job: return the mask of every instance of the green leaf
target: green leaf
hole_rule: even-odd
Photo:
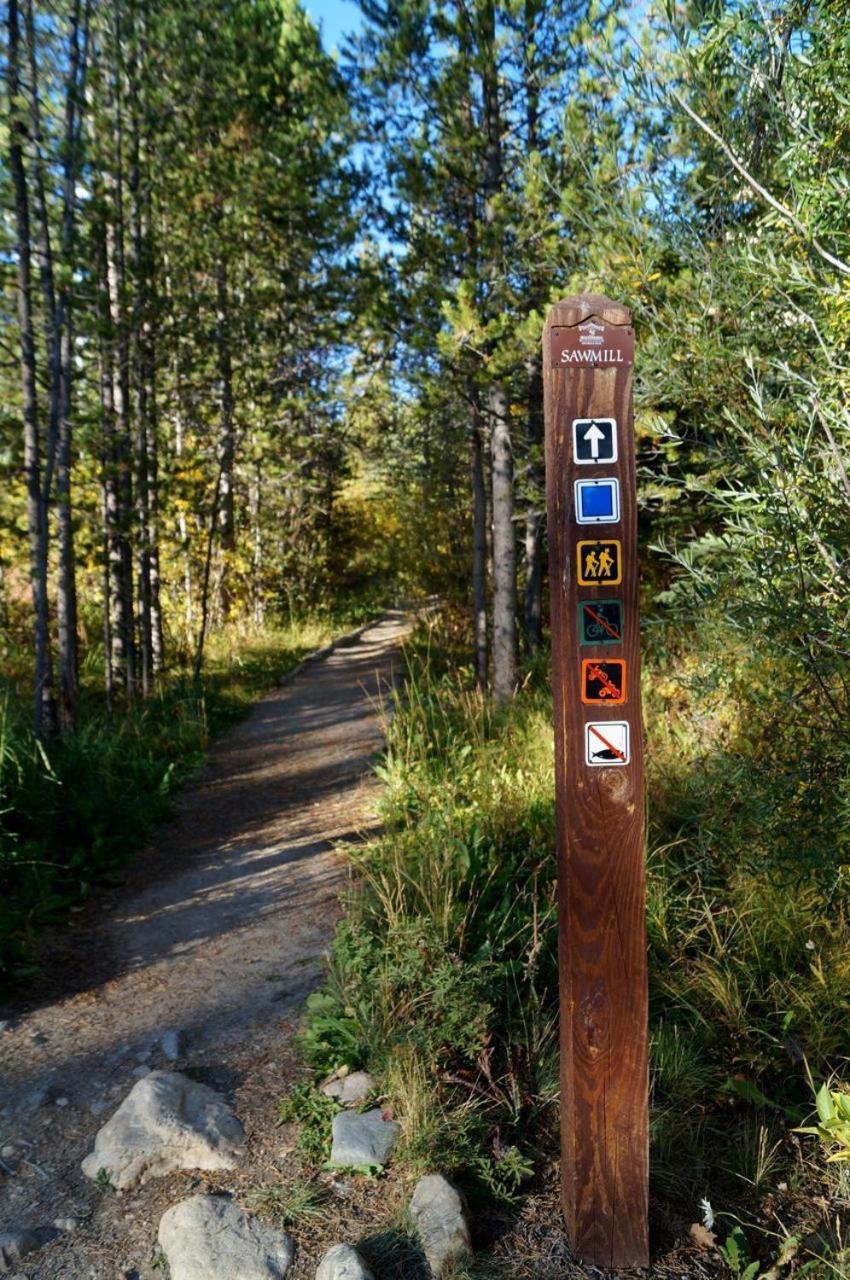
[[[818,1092],[816,1099],[816,1107],[818,1116],[822,1123],[826,1123],[835,1118],[836,1112],[832,1097],[826,1084],[823,1084]]]

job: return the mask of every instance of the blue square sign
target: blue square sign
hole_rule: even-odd
[[[616,477],[590,480],[575,480],[575,507],[577,524],[587,524],[617,523],[620,519],[620,503],[619,482]]]

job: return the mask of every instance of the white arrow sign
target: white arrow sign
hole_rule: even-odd
[[[589,429],[584,434],[584,439],[590,442],[591,455],[594,460],[598,459],[599,455],[599,444],[606,438],[604,433],[597,427],[595,423],[592,423]]]
[[[592,465],[615,462],[617,458],[617,422],[611,418],[579,418],[572,421],[573,439],[573,460],[578,465]]]

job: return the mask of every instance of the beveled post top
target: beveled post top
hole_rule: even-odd
[[[549,312],[546,323],[548,327],[572,327],[592,317],[610,325],[627,326],[631,324],[631,313],[629,308],[600,294],[587,293],[571,296],[554,303]]]

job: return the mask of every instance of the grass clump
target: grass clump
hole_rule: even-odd
[[[328,1215],[329,1193],[325,1188],[305,1179],[287,1183],[268,1184],[253,1191],[248,1198],[247,1207],[261,1215],[274,1225],[281,1228],[290,1227],[306,1221],[323,1221]]]

